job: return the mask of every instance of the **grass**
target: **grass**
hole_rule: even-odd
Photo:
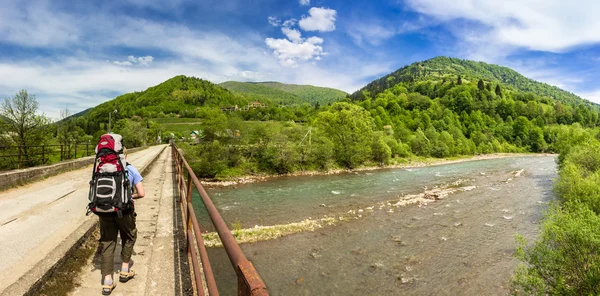
[[[35,294],[35,295],[48,296],[57,296],[66,295],[74,289],[78,285],[77,280],[84,267],[87,266],[87,262],[93,255],[96,251],[100,235],[98,226],[92,233],[74,253],[69,256],[69,259],[64,262],[58,269],[53,272],[51,277],[47,280],[45,282]]]
[[[153,118],[149,120],[152,121],[162,124],[177,123],[196,122],[200,121],[200,119],[198,118],[180,118],[175,117],[171,118]]]
[[[162,125],[165,131],[164,134],[166,134],[170,132],[176,133],[180,133],[182,136],[189,137],[190,133],[195,130],[201,130],[201,125],[198,123],[166,123]]]
[[[201,119],[197,118],[163,118],[168,120],[164,122],[159,122],[165,130],[164,134],[171,132],[175,133],[179,133],[185,137],[189,137],[190,133],[195,130],[202,130],[202,127],[200,123]],[[273,121],[243,121],[242,133],[247,132],[251,128],[261,125],[265,125],[274,126],[278,128],[281,128],[285,122]]]
[[[300,232],[309,231],[313,231],[319,228],[323,228],[323,223],[328,223],[320,220],[315,220],[307,219],[300,222],[268,226],[255,226],[254,228],[244,229],[240,229],[236,227],[236,229],[232,230],[232,234],[238,243],[250,243],[267,240],[275,239],[284,236]],[[216,232],[212,232],[203,235],[204,242],[207,247],[222,247],[222,244]],[[334,223],[330,218],[329,223]]]

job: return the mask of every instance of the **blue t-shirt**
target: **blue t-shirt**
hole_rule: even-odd
[[[128,178],[131,184],[132,184],[132,188],[136,185],[143,180],[143,178],[136,168],[131,165],[127,165],[126,167],[128,171]]]

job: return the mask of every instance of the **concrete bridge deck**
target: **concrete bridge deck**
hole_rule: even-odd
[[[179,205],[174,198],[176,191],[173,186],[173,171],[170,147],[167,147],[157,159],[143,181],[146,192],[146,197],[135,201],[137,216],[138,237],[134,248],[133,265],[132,269],[136,272],[135,278],[125,283],[118,283],[118,272],[121,266],[120,255],[120,242],[115,252],[114,267],[115,273],[112,277],[117,281],[117,286],[111,295],[190,295],[194,292],[188,289],[192,286],[181,284],[189,279],[189,275],[180,270],[189,270],[183,237],[177,233],[181,228]],[[99,294],[101,274],[100,270],[101,260],[100,256],[95,256],[87,262],[76,289],[70,295],[88,295]]]
[[[72,246],[94,226],[98,219],[95,215],[85,216],[91,166],[72,171],[55,176],[24,186],[0,192],[0,283],[0,295],[21,295],[25,293],[63,257]],[[183,295],[187,294],[174,278],[183,276],[175,269],[181,268],[185,269],[178,254],[183,247],[178,248],[176,236],[180,215],[174,215],[179,208],[174,206],[172,172],[170,148],[165,145],[151,147],[128,155],[128,161],[142,171],[149,166],[151,168],[144,173],[144,182],[146,189],[146,197],[135,202],[138,215],[138,240],[134,249],[134,269],[138,274],[135,279],[116,288],[112,295]],[[100,294],[100,277],[98,261],[90,260],[80,280],[80,287],[73,291],[72,295]]]

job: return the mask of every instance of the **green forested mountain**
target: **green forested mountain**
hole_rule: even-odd
[[[219,85],[234,92],[238,93],[253,101],[260,101],[264,103],[280,105],[280,104],[287,105],[300,104],[304,102],[301,98],[291,93],[270,87],[259,83],[229,81],[219,84]]]
[[[117,110],[116,118],[131,118],[135,116],[143,118],[148,118],[163,117],[168,114],[176,114],[186,117],[195,117],[198,108],[203,106],[212,107],[232,106],[236,104],[241,106],[247,104],[247,99],[241,96],[208,81],[193,77],[188,77],[181,75],[172,78],[158,85],[149,88],[143,91],[129,93],[119,96],[114,99],[101,104],[83,113],[88,125],[96,125],[96,127],[87,128],[88,132],[98,129],[98,123],[105,122],[109,112]]]
[[[140,92],[135,92],[122,95],[112,100],[102,104],[96,107],[89,112],[91,116],[95,113],[104,109],[117,107],[121,116],[128,117],[136,115],[143,117],[155,117],[160,113],[174,113],[182,115],[187,110],[193,110],[199,106],[211,106],[215,107],[232,105],[236,104],[241,105],[248,103],[244,98],[208,81],[202,79],[180,75],[172,78],[160,84]]]
[[[340,90],[330,88],[307,85],[286,84],[277,82],[241,82],[230,81],[219,84],[226,88],[246,95],[252,98],[259,98],[264,97],[277,103],[280,101],[285,104],[297,102],[298,98],[301,102],[307,102],[313,105],[317,104],[325,105],[345,98],[348,94]]]
[[[501,84],[504,89],[525,92],[531,92],[538,96],[554,99],[568,105],[575,106],[580,104],[591,105],[596,105],[585,100],[574,94],[563,90],[555,86],[550,85],[530,79],[509,68],[496,65],[455,58],[443,57],[437,57],[421,62],[413,63],[370,83],[362,89],[351,95],[353,99],[363,99],[365,90],[372,96],[376,96],[379,93],[400,83],[416,83],[424,81],[431,81],[440,84],[455,82],[459,75],[466,82],[480,79],[487,83]]]

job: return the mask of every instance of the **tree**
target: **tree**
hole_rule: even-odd
[[[12,98],[5,98],[4,102],[0,105],[0,115],[3,119],[0,123],[1,130],[6,131],[7,135],[11,142],[17,145],[24,146],[22,152],[24,159],[24,163],[30,166],[37,164],[30,154],[32,154],[30,146],[41,145],[47,138],[47,129],[50,121],[44,114],[40,115],[36,114],[39,105],[34,95],[29,95],[26,90],[21,90]]]
[[[335,102],[329,110],[318,114],[316,120],[317,125],[329,139],[333,142],[336,160],[343,166],[349,168],[353,168],[363,163],[370,154],[374,126],[373,120],[368,112],[359,106],[343,102]]]
[[[211,142],[217,139],[220,132],[221,132],[225,129],[227,122],[227,118],[220,109],[215,108],[205,107],[201,107],[198,113],[198,117],[202,119],[202,122],[201,126],[203,130],[203,140],[207,142]]]
[[[415,136],[411,139],[411,148],[413,153],[417,155],[424,156],[429,156],[431,149],[431,145],[430,141],[425,135],[423,131],[419,128],[416,132]]]
[[[123,139],[124,145],[129,148],[142,146],[146,144],[148,140],[148,130],[146,127],[146,125],[139,121],[127,119],[121,119],[115,123],[113,131],[122,135]]]
[[[461,76],[458,76],[457,81],[456,85],[457,84],[458,85],[462,85],[462,80]]]
[[[502,93],[499,83],[497,86],[496,84],[495,92],[497,96],[502,97]]]
[[[482,91],[485,89],[485,85],[482,79],[479,79],[478,84],[478,88],[481,92]]]
[[[388,164],[391,157],[392,152],[391,149],[386,143],[383,136],[382,135],[378,135],[373,141],[371,148],[372,152],[373,159],[381,166]]]
[[[81,140],[85,135],[84,131],[81,127],[76,124],[76,119],[69,116],[71,115],[68,109],[65,109],[60,111],[61,120],[56,124],[56,132],[59,143],[66,146],[70,145],[75,144]]]
[[[487,83],[489,84],[485,84],[487,85],[485,86],[487,90],[491,92],[492,91],[491,87],[491,83]]]

